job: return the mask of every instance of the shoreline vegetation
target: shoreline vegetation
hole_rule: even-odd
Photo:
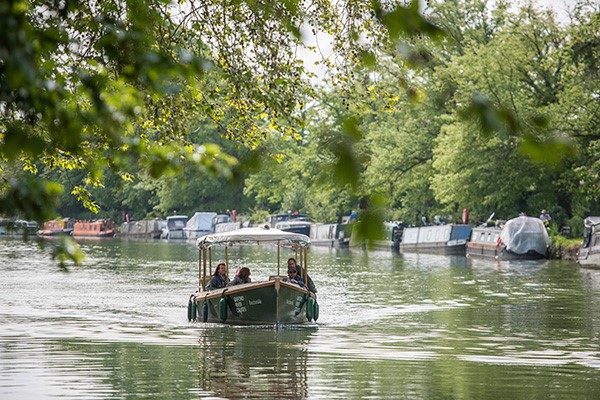
[[[577,254],[583,242],[579,239],[569,239],[559,235],[550,235],[550,245],[548,249],[548,259],[558,259],[566,261],[577,261]]]
[[[506,218],[521,212],[533,215],[547,209],[556,227],[569,227],[568,237],[580,238],[584,218],[600,214],[600,138],[598,134],[600,78],[600,11],[597,0],[573,0],[566,21],[560,21],[554,10],[527,0],[490,2],[483,0],[348,2],[346,11],[337,13],[337,2],[254,2],[198,2],[197,9],[184,2],[153,0],[118,2],[75,2],[18,0],[0,8],[0,90],[0,216],[42,222],[65,214],[77,219],[159,218],[208,210],[223,213],[229,208],[248,215],[294,210],[327,224],[356,211],[362,236],[375,238],[384,220],[416,224],[447,215],[446,222],[462,221],[461,215],[468,210],[471,221],[485,221],[490,213]],[[59,259],[77,261],[73,245],[64,244],[55,251]],[[309,44],[313,38],[327,37],[331,50]],[[312,55],[321,79],[305,64],[306,50]],[[552,254],[572,254],[571,246],[558,243]]]

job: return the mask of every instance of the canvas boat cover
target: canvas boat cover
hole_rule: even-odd
[[[214,245],[223,245],[228,246],[232,244],[239,243],[253,244],[262,243],[278,243],[283,246],[287,246],[298,245],[303,247],[310,245],[310,240],[308,236],[301,234],[274,229],[267,226],[260,226],[262,227],[244,228],[233,231],[205,235],[197,240],[197,246],[200,248],[208,248]]]
[[[213,212],[196,212],[187,222],[185,229],[195,231],[212,231],[213,218],[217,216],[217,213]]]
[[[534,251],[545,256],[548,247],[550,243],[548,234],[542,221],[538,218],[533,217],[521,216],[507,221],[500,235],[500,239],[507,250],[516,254],[525,254]]]

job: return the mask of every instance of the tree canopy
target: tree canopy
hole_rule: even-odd
[[[129,0],[111,2],[10,0],[0,6],[0,214],[44,221],[58,214],[103,214],[116,218],[125,210],[140,218],[208,208],[217,211],[235,207],[244,212],[303,211],[325,223],[360,208],[363,222],[391,218],[413,223],[438,213],[453,218],[465,207],[482,217],[495,211],[505,217],[546,207],[564,222],[598,211],[600,160],[598,155],[600,6],[591,0],[580,0],[571,11],[569,23],[560,24],[553,13],[526,1],[517,4],[476,0],[431,1],[421,10],[417,1],[284,2]],[[306,44],[308,35],[327,39],[332,53]],[[318,77],[306,63],[306,51],[312,52],[321,70]],[[367,234],[373,230],[368,223],[361,228]]]

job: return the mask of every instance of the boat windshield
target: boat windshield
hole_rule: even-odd
[[[174,219],[170,219],[167,221],[167,225],[169,229],[182,229],[186,226],[187,220],[187,218],[172,218]]]

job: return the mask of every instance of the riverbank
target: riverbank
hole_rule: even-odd
[[[550,245],[548,250],[549,258],[552,259],[559,259],[567,261],[577,261],[577,253],[581,246],[581,240],[577,239],[568,239],[562,236],[551,236],[550,241]]]

